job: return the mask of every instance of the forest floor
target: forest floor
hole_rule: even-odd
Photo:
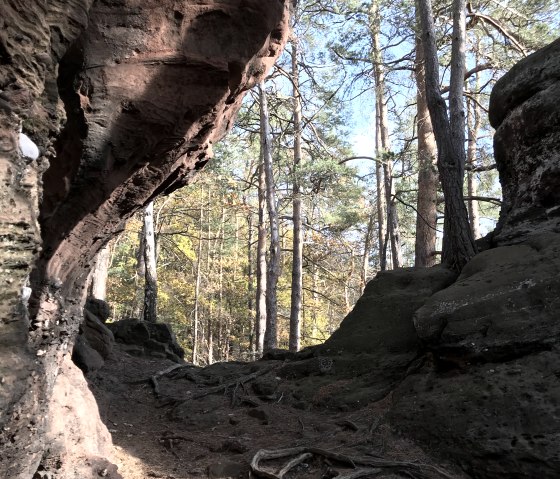
[[[312,400],[295,401],[291,393],[293,380],[282,379],[276,374],[284,361],[260,361],[252,363],[219,363],[204,369],[186,364],[179,367],[172,361],[127,355],[117,344],[113,357],[90,381],[102,418],[112,435],[114,447],[114,460],[124,479],[164,478],[169,479],[257,477],[251,470],[251,463],[259,451],[290,448],[283,457],[271,460],[264,457],[256,467],[277,477],[292,478],[345,478],[368,477],[457,478],[462,476],[434,464],[419,447],[398,436],[384,419],[392,397],[357,408],[338,408],[334,410],[315,407]],[[321,387],[316,390],[317,395],[329,394],[329,388]],[[294,459],[288,472],[279,472],[281,468]]]

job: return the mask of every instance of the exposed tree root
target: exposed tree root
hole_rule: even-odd
[[[149,381],[152,386],[154,391],[154,395],[158,398],[160,397],[160,393],[158,379],[180,368],[185,366],[180,364],[175,364],[163,370],[158,372],[150,377]]]
[[[354,479],[362,477],[372,477],[388,470],[392,472],[403,474],[414,479],[454,479],[450,475],[435,466],[413,462],[397,461],[364,457],[353,457],[318,448],[301,446],[293,448],[270,450],[261,450],[256,453],[251,462],[251,469],[257,476],[269,479],[283,479],[284,475],[296,466],[315,455],[344,464],[354,470],[346,472],[339,472],[335,479]],[[260,465],[261,461],[272,460],[292,456],[296,456],[277,472],[271,472]]]
[[[190,401],[199,399],[212,394],[222,393],[226,394],[229,389],[233,388],[235,397],[238,388],[255,379],[272,371],[280,368],[283,364],[275,364],[270,367],[262,369],[251,374],[249,374],[213,387],[206,388],[203,390],[195,393],[189,394],[189,396],[178,399],[169,399],[166,403],[166,405],[174,404],[176,406]],[[247,396],[245,396],[243,401],[249,402]]]

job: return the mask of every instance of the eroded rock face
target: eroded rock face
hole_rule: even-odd
[[[7,0],[0,4],[0,169],[3,185],[0,203],[0,253],[7,266],[2,268],[0,343],[0,372],[4,386],[0,387],[0,471],[11,471],[6,478],[31,477],[38,468],[45,445],[45,429],[52,421],[48,399],[56,385],[59,366],[67,355],[81,319],[84,284],[93,257],[134,211],[156,196],[184,185],[209,159],[213,145],[231,126],[245,91],[262,78],[280,52],[287,37],[287,6],[284,0],[167,1],[137,0],[102,1],[50,0]],[[18,146],[19,128],[39,146],[41,157],[23,159]],[[21,417],[37,417],[33,429]],[[32,266],[31,282],[26,279]]]
[[[41,211],[44,247],[42,270],[38,275],[44,281],[63,281],[63,290],[82,274],[92,256],[134,211],[158,194],[183,186],[210,158],[213,144],[231,127],[245,91],[261,79],[281,50],[286,34],[286,12],[284,1],[261,2],[233,0],[215,3],[125,0],[119,3],[98,1],[89,12],[89,26],[61,60],[58,85],[68,116],[67,125],[56,145],[57,155],[44,177],[44,199]]]
[[[109,329],[113,333],[116,340],[125,345],[122,349],[127,350],[132,354],[141,356],[143,355],[161,358],[166,358],[178,363],[183,363],[184,351],[178,344],[174,333],[169,325],[162,323],[153,323],[142,321],[135,319],[127,319],[108,324]]]
[[[494,141],[495,156],[502,185],[504,200],[499,223],[493,239],[500,245],[521,241],[536,230],[560,232],[560,142],[559,132],[560,128],[560,38],[553,43],[522,60],[498,81],[492,92],[489,112],[491,124],[496,130]]]
[[[525,356],[511,361],[464,366],[463,370],[455,368],[447,371],[435,370],[431,365],[407,378],[393,393],[394,402],[390,414],[390,421],[396,429],[417,440],[434,455],[453,461],[473,478],[552,479],[560,477],[560,456],[559,452],[560,430],[557,419],[560,413],[559,350],[554,350]]]
[[[58,107],[56,81],[57,64],[67,47],[77,37],[87,21],[87,10],[92,2],[58,0],[37,2],[8,0],[0,4],[0,172],[2,183],[0,198],[0,254],[2,258],[0,281],[2,288],[0,299],[0,475],[7,478],[29,478],[34,474],[41,459],[48,408],[47,391],[52,389],[61,357],[56,351],[50,355],[50,362],[44,361],[47,349],[41,343],[44,338],[30,341],[27,305],[30,293],[27,277],[42,244],[38,225],[39,207],[38,203],[42,193],[41,177],[48,165],[47,152],[51,134],[56,134],[64,110]],[[37,143],[44,154],[37,159],[24,158],[20,151],[19,138],[20,128]],[[29,424],[29,417],[35,418],[34,424]]]
[[[454,272],[439,266],[432,268],[404,268],[391,271],[380,272],[367,285],[361,298],[339,327],[325,343],[317,348],[317,354],[332,358],[332,368],[337,376],[352,378],[360,375],[360,381],[370,385],[367,398],[355,398],[363,402],[382,399],[404,376],[419,352],[419,343],[412,319],[414,312],[419,308],[435,293],[451,285],[456,277]],[[335,403],[336,392],[329,399],[330,404]],[[362,390],[357,385],[356,390]]]
[[[381,361],[392,355],[401,353],[409,358],[416,354],[418,338],[411,319],[412,315],[435,293],[451,285],[456,278],[456,274],[445,268],[439,266],[432,268],[403,268],[391,271],[380,272],[367,285],[362,296],[358,301],[351,313],[344,319],[340,327],[319,349],[332,354],[351,353],[366,353],[379,355]]]
[[[430,353],[431,363],[417,373],[409,376],[392,394],[395,400],[391,413],[391,421],[397,429],[420,441],[441,457],[450,457],[475,478],[530,478],[535,477],[552,478],[560,476],[560,457],[558,453],[560,426],[557,419],[560,412],[560,369],[558,365],[560,346],[560,325],[558,321],[560,302],[560,234],[544,233],[519,244],[494,248],[475,256],[466,266],[454,284],[432,296],[414,315],[414,322],[419,336]]]
[[[430,268],[403,268],[391,271],[380,272],[368,283],[362,296],[353,309],[342,322],[340,326],[325,343],[296,353],[280,352],[267,353],[263,359],[288,360],[276,373],[278,377],[297,382],[291,386],[291,401],[297,407],[312,404],[317,407],[344,410],[350,408],[359,408],[371,402],[383,399],[405,378],[409,370],[418,367],[417,359],[420,353],[420,344],[413,322],[413,314],[435,293],[453,283],[457,274],[441,266]]]
[[[560,309],[560,234],[546,233],[531,238],[520,244],[490,249],[474,257],[466,266],[458,279],[452,286],[434,295],[415,314],[414,321],[419,337],[440,355],[460,358],[464,361],[498,361],[553,347],[560,339],[560,325],[557,314]]]
[[[50,474],[45,477],[77,478],[104,477],[111,479],[122,479],[115,466],[111,462],[112,456],[111,437],[101,420],[97,404],[82,373],[73,364],[67,354],[63,360],[49,402],[50,419],[47,432],[47,439],[49,446],[44,453],[40,469]],[[12,469],[16,474],[18,465],[14,463]]]

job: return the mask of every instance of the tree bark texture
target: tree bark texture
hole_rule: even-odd
[[[256,314],[254,306],[255,293],[254,282],[253,257],[253,216],[251,211],[249,211],[246,219],[247,223],[247,268],[246,272],[247,288],[247,305],[249,324],[254,324],[250,336],[250,341],[253,355],[257,354],[257,337]],[[246,204],[246,200],[244,197],[244,204]]]
[[[143,317],[145,321],[152,322],[157,322],[157,289],[156,250],[154,224],[153,201],[150,201],[146,207],[144,213],[144,248],[145,266],[144,311]]]
[[[457,97],[460,93],[462,106],[462,93],[464,73],[464,25],[460,25],[462,18],[464,21],[464,0],[454,0],[454,26],[451,69],[452,77],[450,92],[450,104],[452,121],[449,119],[445,102],[441,95],[439,85],[439,69],[434,25],[432,14],[431,0],[418,0],[423,32],[422,37],[424,47],[426,79],[426,96],[438,149],[438,169],[445,199],[444,220],[444,232],[442,262],[453,269],[460,271],[475,253],[474,241],[468,219],[468,213],[463,198],[463,176],[465,155],[464,140],[464,113]],[[463,132],[453,132],[452,128],[462,128]],[[460,76],[461,82],[457,80]]]
[[[417,124],[418,146],[418,184],[417,213],[415,243],[415,267],[432,267],[436,262],[436,254],[437,202],[437,192],[439,184],[437,172],[437,148],[430,116],[427,104],[425,87],[424,48],[419,35],[416,39],[416,61],[415,70],[417,89]]]
[[[377,207],[378,237],[378,243],[380,270],[384,272],[387,268],[387,261],[385,244],[386,232],[386,206],[385,183],[383,165],[378,161],[376,161],[375,171],[376,175]],[[376,144],[378,143],[377,138],[379,135],[376,134]],[[376,131],[380,130],[376,126]]]
[[[278,220],[272,158],[272,147],[271,142],[267,98],[263,83],[259,83],[261,127],[261,151],[265,173],[267,206],[270,226],[270,253],[267,271],[267,283],[266,308],[267,324],[264,341],[264,350],[266,351],[277,347],[277,285],[281,270],[281,253]]]
[[[301,100],[299,92],[298,47],[298,39],[294,37],[292,41],[292,71],[293,93],[293,114],[294,140],[293,163],[293,178],[292,182],[293,196],[293,242],[291,292],[289,351],[297,352],[300,347],[301,326],[300,321],[302,302],[303,275],[302,271],[303,253],[302,206],[299,173],[300,166],[302,159],[302,119]]]

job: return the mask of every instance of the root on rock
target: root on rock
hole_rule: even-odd
[[[420,463],[401,461],[395,461],[375,458],[361,457],[353,457],[318,448],[301,446],[303,447],[269,450],[262,449],[256,453],[251,462],[251,469],[255,475],[269,479],[282,479],[292,469],[306,460],[316,456],[337,462],[353,469],[352,471],[338,471],[334,479],[354,479],[364,477],[372,477],[389,470],[394,473],[401,473],[413,479],[454,479],[448,473],[434,466]],[[277,472],[272,472],[261,465],[262,461],[272,460],[292,456],[297,456],[288,462]]]

